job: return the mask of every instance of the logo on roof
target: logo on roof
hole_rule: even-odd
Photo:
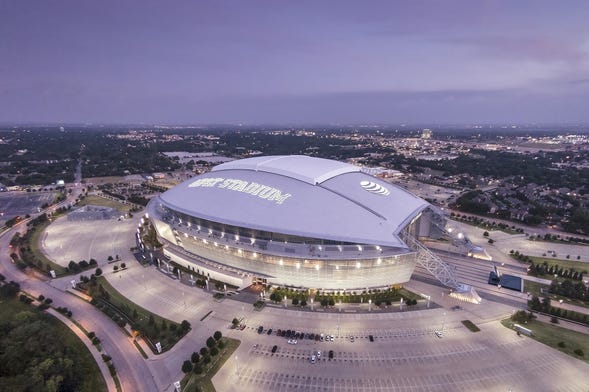
[[[390,191],[385,187],[381,185],[371,181],[362,181],[361,180],[360,185],[363,189],[367,191],[378,195],[387,196],[390,194]]]

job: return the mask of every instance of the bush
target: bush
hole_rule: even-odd
[[[201,365],[197,365],[193,367],[193,372],[196,374],[201,374],[203,371],[203,369]]]
[[[87,333],[87,335],[89,339],[93,339],[95,336],[95,332],[91,331]]]
[[[223,341],[219,341],[218,343],[218,347],[219,349],[223,349],[225,347],[225,343]]]
[[[96,268],[95,273],[96,276],[98,276],[102,275],[102,271],[103,272],[101,268]]]
[[[49,305],[53,302],[51,298],[46,298],[44,301],[45,304]]]
[[[181,369],[183,373],[188,373],[192,371],[193,370],[193,366],[191,361],[187,360],[185,360],[182,365],[182,367]]]
[[[214,335],[213,336],[216,341],[219,341],[222,337],[222,333],[219,331],[215,331]]]
[[[552,316],[550,322],[551,320],[551,324],[552,323],[558,324],[559,322],[558,318],[554,316]]]
[[[193,352],[191,356],[191,362],[196,364],[197,363],[200,361],[200,356],[197,352]]]
[[[209,364],[211,361],[211,357],[209,355],[205,355],[207,356],[204,356],[203,361],[204,364]]]
[[[207,347],[202,347],[200,350],[200,355],[204,357],[208,354],[209,351]]]
[[[103,361],[106,362],[110,361],[112,359],[111,356],[105,354],[101,354]]]
[[[209,337],[206,342],[207,347],[210,348],[214,347],[216,343],[215,339],[213,337]]]
[[[239,320],[237,318],[233,318],[232,323],[233,328],[237,327],[238,323],[239,325]]]
[[[121,263],[121,269],[125,269],[126,267],[126,263]]]
[[[42,302],[43,301],[45,300],[45,296],[41,294],[41,295],[38,296],[38,300]]]
[[[564,348],[566,347],[566,344],[565,343],[561,341],[561,343],[560,341],[557,345],[559,346],[557,347]]]
[[[577,356],[584,357],[584,353],[582,349],[575,349],[574,352]]]
[[[216,356],[219,352],[218,348],[216,347],[212,347],[214,348],[211,348],[210,352],[211,356]]]

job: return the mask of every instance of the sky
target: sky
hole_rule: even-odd
[[[433,1],[351,1],[343,0],[249,1],[55,0],[28,1],[0,0],[0,122],[24,123],[39,122],[66,123],[258,124],[539,123],[589,123],[589,0]]]

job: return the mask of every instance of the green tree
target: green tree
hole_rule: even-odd
[[[185,360],[182,365],[182,372],[184,373],[188,373],[192,371],[193,369],[193,365],[191,361],[187,360]]]
[[[222,337],[222,333],[219,331],[215,331],[213,336],[216,341],[219,341]]]

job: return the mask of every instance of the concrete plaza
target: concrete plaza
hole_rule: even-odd
[[[95,257],[100,262],[113,253],[118,254],[129,268],[116,273],[106,268],[104,275],[114,287],[135,303],[153,312],[178,322],[187,319],[194,329],[171,350],[161,355],[149,354],[147,364],[155,380],[168,391],[173,390],[172,382],[181,379],[181,364],[204,345],[207,338],[216,330],[241,341],[240,347],[212,380],[218,391],[470,391],[587,391],[589,384],[589,365],[545,346],[529,338],[518,336],[498,322],[525,305],[525,296],[504,292],[495,287],[486,287],[481,305],[468,304],[449,297],[446,289],[422,280],[412,280],[405,286],[416,292],[431,295],[431,300],[439,305],[435,308],[400,312],[376,311],[368,312],[368,305],[343,306],[342,310],[303,312],[277,305],[270,305],[260,312],[254,310],[250,302],[239,301],[243,293],[217,303],[212,296],[212,292],[182,283],[174,276],[158,270],[155,266],[141,266],[129,252],[137,222],[114,222],[93,230],[83,225],[77,231],[58,221],[50,226],[49,239],[61,233],[62,245],[55,244],[48,254],[58,255],[63,248],[80,258]],[[296,345],[287,344],[287,339],[276,336],[277,329],[293,329],[302,332],[332,334],[335,338],[333,342],[319,342],[303,339]],[[448,262],[458,264],[461,278],[470,280],[483,289],[487,266],[471,264],[466,260],[448,258]],[[248,326],[242,332],[228,328],[235,316]],[[461,320],[470,320],[482,329],[479,333],[472,333],[462,325]],[[53,280],[52,285],[63,290],[68,284],[71,277]],[[309,356],[318,350],[322,352],[321,358],[316,364],[309,363]],[[89,243],[93,251],[85,256],[70,249],[85,249]],[[443,330],[443,338],[436,337],[434,330]],[[329,350],[334,350],[334,359],[327,359]],[[264,334],[257,334],[257,327],[264,326]],[[275,354],[270,351],[274,345],[279,346]],[[274,330],[270,336],[265,333],[270,328]],[[368,335],[374,336],[374,342],[369,342]],[[95,247],[99,243],[104,244],[104,248]]]

